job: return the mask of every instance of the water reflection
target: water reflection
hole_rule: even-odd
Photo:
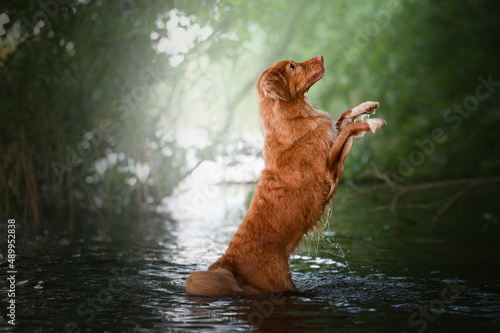
[[[499,254],[498,245],[485,242],[454,242],[441,238],[437,242],[428,237],[412,237],[414,230],[403,230],[389,219],[345,206],[336,207],[331,227],[310,251],[295,255],[291,261],[294,281],[300,292],[291,293],[236,296],[217,298],[188,296],[184,290],[185,279],[194,270],[204,269],[218,258],[225,249],[244,213],[243,202],[250,187],[232,185],[220,189],[214,203],[225,210],[217,218],[193,217],[177,220],[160,217],[147,219],[141,224],[134,221],[109,221],[104,225],[97,223],[79,223],[71,239],[63,224],[32,238],[20,228],[19,239],[19,278],[17,284],[18,324],[15,328],[21,331],[96,332],[100,331],[139,332],[265,331],[284,332],[333,331],[364,332],[368,331],[397,332],[416,332],[425,328],[426,332],[452,332],[476,330],[493,331],[500,326],[500,284],[497,271]],[[0,331],[13,331],[11,327],[2,322]],[[1,294],[6,295],[5,285],[1,285]]]

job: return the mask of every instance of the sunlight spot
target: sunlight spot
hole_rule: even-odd
[[[169,147],[163,147],[161,151],[163,156],[164,156],[168,157],[173,155],[173,150]]]
[[[181,16],[180,18],[179,16],[178,22],[180,26],[182,26],[186,27],[190,24],[190,20],[189,18],[185,16]]]
[[[1,13],[3,14],[0,14],[0,36],[6,34],[6,30],[4,29],[3,25],[9,22],[10,22],[9,16],[5,13]]]
[[[203,148],[207,145],[208,139],[208,132],[199,129],[189,128],[185,128],[180,130],[176,133],[176,139],[179,146],[186,148],[190,147]]]
[[[85,141],[86,140],[89,141],[93,139],[94,135],[95,134],[91,131],[89,131],[85,133],[83,137]]]
[[[160,29],[164,29],[166,25],[165,26],[165,22],[164,22],[162,17],[160,17],[155,21],[156,26]]]
[[[202,27],[198,32],[198,37],[200,41],[204,41],[208,39],[213,33],[213,29],[211,27],[207,26],[206,27]]]
[[[68,52],[68,53],[74,50],[74,43],[72,42],[68,42],[65,47],[66,52]]]
[[[82,141],[81,144],[81,148],[84,150],[86,150],[90,148],[90,143],[87,141]]]
[[[38,21],[38,22],[34,28],[34,32],[33,30],[34,35],[38,35],[39,34],[41,30],[45,25],[44,21],[40,21],[42,20]]]
[[[99,159],[101,160],[97,160],[94,164],[94,168],[95,167],[97,173],[102,176],[105,172],[107,168],[107,161],[104,159]]]
[[[130,186],[134,186],[136,184],[137,180],[135,177],[130,177],[132,178],[126,178],[125,182]]]
[[[107,157],[109,164],[113,165],[116,164],[118,157],[116,153],[112,153],[108,155],[107,156]]]
[[[150,172],[150,168],[148,164],[146,163],[143,164],[139,162],[136,162],[135,167],[135,173],[140,182],[143,183],[147,181]]]
[[[165,53],[172,56],[170,60],[171,65],[175,67],[179,65],[185,58],[181,55],[188,53],[195,45],[195,41],[206,41],[213,33],[213,28],[209,27],[210,26],[201,27],[199,23],[190,23],[197,18],[188,17],[181,11],[174,9],[167,13],[168,21],[164,23],[165,14],[159,16],[155,22],[157,28],[162,30],[167,29],[167,37],[159,38],[160,34],[156,32],[151,33],[150,37],[153,41],[159,39],[154,48],[159,53]]]
[[[152,150],[156,150],[158,149],[158,145],[155,141],[151,141],[149,140],[148,139],[147,144]]]
[[[183,62],[184,58],[185,58],[184,55],[174,55],[169,58],[169,62],[172,67],[176,67]]]
[[[167,51],[169,40],[166,38],[160,38],[160,39],[156,45],[155,48],[157,52],[162,53],[166,53]]]
[[[150,38],[153,40],[157,40],[160,36],[158,33],[153,31],[150,35]]]

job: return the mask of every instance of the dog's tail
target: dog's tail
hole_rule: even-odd
[[[186,281],[186,289],[187,293],[191,294],[207,296],[225,296],[233,293],[242,291],[242,289],[231,272],[223,268],[220,267],[211,271],[201,271],[192,273]]]

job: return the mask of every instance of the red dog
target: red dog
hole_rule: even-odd
[[[257,83],[261,116],[266,133],[265,143],[263,151],[265,166],[248,211],[239,228],[231,241],[225,254],[206,271],[191,273],[186,282],[186,291],[190,294],[213,296],[222,296],[237,292],[271,292],[296,290],[291,278],[288,260],[303,236],[316,226],[333,197],[343,170],[344,160],[348,153],[354,136],[361,136],[368,131],[374,132],[386,124],[381,118],[354,122],[365,115],[373,113],[379,104],[375,102],[366,102],[343,114],[334,127],[328,114],[312,105],[304,95],[312,85],[322,78],[325,72],[322,55],[303,62],[281,61],[263,71]]]

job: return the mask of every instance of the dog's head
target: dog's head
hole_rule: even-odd
[[[309,89],[312,85],[322,78],[325,72],[324,65],[324,60],[322,56],[319,56],[300,63],[297,63],[291,60],[280,61],[268,68],[262,73],[257,82],[257,86],[258,92],[261,98],[265,98],[273,100],[280,100],[286,102],[290,102],[302,97]]]

